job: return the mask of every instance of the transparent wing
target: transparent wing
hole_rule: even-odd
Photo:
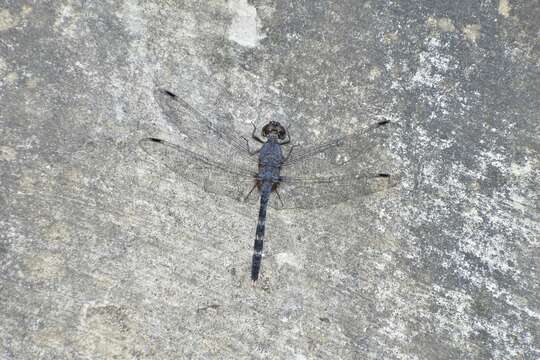
[[[282,202],[274,201],[273,205],[277,208],[296,208],[307,209],[328,206],[351,200],[363,196],[386,190],[397,185],[400,177],[388,171],[389,167],[384,165],[383,157],[379,156],[385,151],[378,151],[384,144],[390,133],[389,128],[392,124],[387,120],[366,125],[354,134],[349,136],[345,136],[319,145],[300,148],[294,147],[284,163],[282,168],[283,180],[278,189]]]
[[[281,209],[308,209],[333,205],[363,196],[386,190],[395,186],[400,182],[397,176],[384,173],[359,172],[354,174],[343,176],[336,176],[304,178],[283,177],[283,181],[278,188],[278,192],[283,202],[274,198],[271,204],[274,208]]]
[[[165,140],[154,138],[145,138],[139,141],[139,146],[154,160],[160,163],[181,176],[186,180],[201,187],[208,192],[220,195],[226,195],[238,201],[244,201],[246,196],[253,185],[257,174],[242,167],[231,158],[229,163],[222,163],[211,160],[206,157]],[[256,194],[249,196],[251,200],[258,198]]]
[[[164,89],[158,88],[154,90],[154,96],[164,114],[175,126],[179,131],[187,137],[184,148],[197,149],[196,152],[212,159],[219,159],[225,163],[228,163],[228,159],[233,157],[245,167],[250,167],[256,164],[256,158],[250,154],[247,140],[237,134],[231,121],[227,121],[226,118],[211,121],[193,106],[172,92]]]
[[[292,177],[300,177],[312,175],[321,175],[325,176],[347,174],[346,167],[363,168],[369,165],[370,161],[376,161],[376,159],[370,158],[368,154],[382,145],[389,134],[390,121],[386,120],[367,125],[354,134],[349,136],[345,136],[320,145],[303,147],[294,146],[282,167],[283,174]]]

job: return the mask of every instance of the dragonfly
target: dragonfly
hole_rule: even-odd
[[[163,114],[182,134],[182,142],[153,137],[142,138],[139,142],[140,147],[154,160],[210,193],[227,196],[242,202],[259,203],[259,210],[252,255],[251,278],[253,285],[258,280],[262,262],[266,220],[268,207],[276,209],[309,209],[329,206],[391,188],[397,184],[399,178],[386,172],[374,171],[369,166],[361,167],[358,159],[377,146],[378,142],[382,140],[391,122],[387,120],[378,121],[368,124],[351,135],[343,136],[318,145],[306,145],[292,144],[289,129],[276,120],[268,121],[258,134],[256,125],[252,122],[251,140],[259,145],[253,149],[248,139],[232,127],[232,122],[222,118],[211,119],[188,102],[169,90],[158,88],[153,92]]]

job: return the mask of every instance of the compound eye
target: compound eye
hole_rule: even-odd
[[[269,131],[268,128],[269,127],[268,124],[264,126],[261,131],[261,135],[264,137],[267,137]]]

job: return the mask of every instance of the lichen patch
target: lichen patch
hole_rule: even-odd
[[[437,18],[429,17],[426,22],[428,26],[432,28],[436,28],[443,32],[454,32],[456,29],[454,25],[452,20],[449,18]]]
[[[373,67],[372,67],[369,73],[369,79],[372,81],[380,77],[381,75],[381,71],[379,67],[375,66]]]
[[[480,35],[481,25],[479,24],[468,24],[470,25],[466,25],[463,29],[463,33],[466,39],[472,42],[476,42],[479,39]]]
[[[5,82],[9,84],[13,84],[17,82],[19,78],[18,74],[15,72],[9,72],[4,78]]]
[[[511,9],[511,4],[510,6],[509,0],[501,0],[499,1],[498,10],[499,14],[505,17],[509,17]]]
[[[17,153],[15,149],[11,147],[7,146],[0,146],[0,161],[12,161],[16,159],[16,155]]]
[[[8,9],[0,9],[0,31],[4,31],[12,28],[18,25],[20,21],[20,17],[11,14]]]
[[[49,281],[62,278],[65,273],[64,259],[60,254],[50,253],[43,253],[36,255],[27,257],[24,261],[27,277],[39,281]]]

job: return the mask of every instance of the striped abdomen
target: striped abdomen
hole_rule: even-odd
[[[263,183],[262,190],[261,188],[260,206],[257,226],[256,231],[256,236],[254,244],[254,251],[252,259],[252,263],[251,276],[252,281],[257,281],[259,274],[262,259],[263,251],[263,246],[265,229],[266,213],[267,208],[272,188],[272,183]]]

